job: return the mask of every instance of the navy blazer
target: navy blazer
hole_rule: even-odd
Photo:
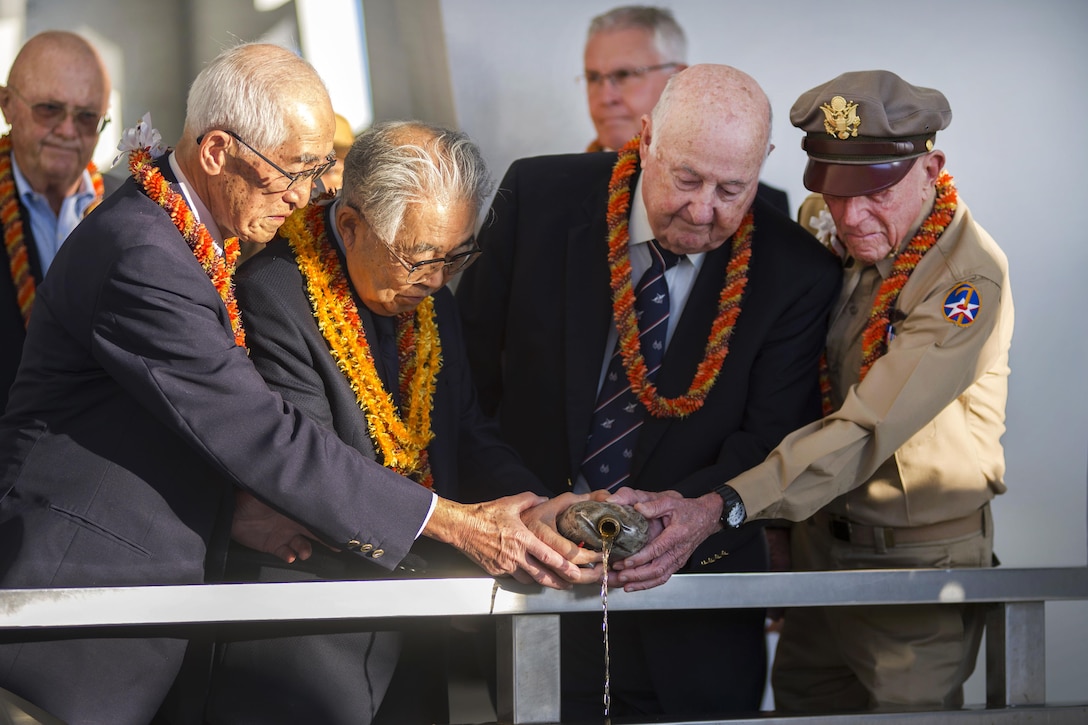
[[[291,403],[371,459],[377,458],[364,414],[351,387],[332,356],[315,320],[305,284],[288,241],[278,238],[241,267],[237,277],[237,293],[246,326],[250,358],[269,386]],[[494,421],[480,412],[465,352],[460,320],[451,292],[445,287],[434,295],[435,315],[442,347],[442,365],[436,383],[431,420],[434,438],[427,450],[436,490],[441,496],[464,502],[482,501],[529,490],[544,496],[548,491],[501,439]],[[369,313],[356,298],[365,325]]]
[[[241,347],[236,347],[224,303],[167,214],[130,180],[83,221],[63,245],[38,293],[21,364],[0,429],[0,585],[7,587],[56,587],[199,583],[205,580],[205,556],[224,545],[233,485],[244,487],[340,548],[355,549],[370,543],[366,557],[390,570],[406,555],[431,505],[432,493],[360,454],[268,388]],[[184,640],[103,640],[0,646],[0,684],[65,719],[93,717],[97,702],[103,722],[149,722],[178,667]]]
[[[504,436],[554,493],[565,491],[579,470],[589,432],[612,314],[605,221],[607,189],[616,154],[577,154],[519,160],[511,166],[494,201],[492,217],[479,234],[484,256],[464,274],[457,291],[471,363],[484,410],[498,415]],[[829,309],[839,290],[841,273],[836,258],[799,226],[757,198],[749,279],[740,314],[721,372],[702,409],[683,419],[647,418],[638,438],[629,486],[650,491],[672,489],[695,498],[762,461],[785,435],[820,415],[817,363],[824,344]],[[656,384],[664,396],[685,393],[704,352],[732,248],[729,242],[707,254],[667,350]],[[690,568],[699,568],[720,551],[731,551],[751,534],[724,531],[709,538],[693,555]]]

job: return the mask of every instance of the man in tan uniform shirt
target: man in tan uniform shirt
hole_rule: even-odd
[[[944,171],[945,153],[934,149],[935,135],[952,120],[948,102],[940,91],[912,86],[886,70],[847,73],[803,94],[791,109],[791,123],[808,133],[802,144],[810,156],[804,185],[823,196],[826,212],[803,210],[801,218],[844,256],[844,287],[831,319],[824,371],[826,417],[787,436],[764,463],[722,485],[723,525],[764,517],[793,520],[793,566],[800,570],[991,566],[993,534],[989,500],[1005,491],[1002,445],[1013,312],[1005,255],[957,197],[953,179]],[[961,706],[962,685],[974,668],[983,625],[981,608],[963,605],[798,608],[788,611],[777,652],[773,680],[777,708],[786,712]]]

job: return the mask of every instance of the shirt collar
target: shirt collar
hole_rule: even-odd
[[[223,247],[223,237],[210,211],[205,205],[202,199],[196,194],[177,161],[175,152],[171,152],[168,157],[168,161],[177,181],[176,186],[189,206],[197,221],[203,224],[211,236],[218,250],[222,253]]]

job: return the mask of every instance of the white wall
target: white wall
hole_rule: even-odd
[[[915,84],[942,89],[955,113],[951,127],[937,136],[964,200],[1009,256],[1017,314],[1006,442],[1009,492],[994,503],[997,552],[1005,566],[1016,567],[1086,565],[1086,443],[1088,439],[1088,328],[1078,315],[1088,308],[1088,244],[1074,217],[1085,196],[1081,178],[1088,166],[1088,135],[1082,130],[1088,115],[1088,4],[1078,0],[983,0],[841,3],[801,1],[662,0],[688,32],[690,61],[732,64],[756,76],[773,102],[775,146],[763,179],[788,190],[794,207],[803,199],[801,133],[788,123],[789,108],[800,93],[847,70],[886,68]],[[582,89],[573,79],[582,71],[582,49],[588,19],[624,0],[551,0],[535,3],[488,0],[442,0],[458,116],[463,128],[480,143],[498,179],[517,156],[580,151],[593,135]],[[1083,699],[1088,689],[1088,657],[1081,643],[1088,626],[1088,603],[1048,605],[1048,697],[1053,701]],[[985,698],[980,682],[968,690],[976,702]]]

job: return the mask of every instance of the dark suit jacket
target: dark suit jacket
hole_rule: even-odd
[[[757,198],[762,200],[785,216],[792,218],[792,211],[789,205],[787,193],[785,191],[769,185],[759,182],[757,190]]]
[[[212,723],[245,720],[290,724],[315,718],[330,724],[368,722],[367,716],[380,702],[387,720],[392,707],[402,721],[445,721],[445,673],[428,672],[428,662],[445,661],[442,632],[428,632],[427,656],[415,658],[411,639],[408,644],[408,659],[397,667],[398,676],[411,678],[409,697],[381,697],[397,663],[395,635],[391,632],[352,632],[223,643],[208,710]],[[334,360],[314,318],[305,284],[288,241],[278,238],[241,267],[235,281],[246,328],[250,359],[272,390],[370,459],[378,458],[363,413],[348,382]],[[460,321],[451,292],[443,288],[434,298],[442,350],[442,366],[436,382],[431,424],[435,437],[428,450],[437,493],[459,501],[478,501],[530,490],[546,494],[543,484],[525,468],[511,448],[501,441],[495,423],[479,411],[463,344]],[[228,569],[233,580],[285,581],[310,578],[371,578],[386,572],[346,554],[331,554],[318,548],[311,560],[286,566],[273,557],[233,547]],[[423,538],[413,548],[412,567],[418,575],[421,565],[429,577],[484,573],[456,551]],[[356,299],[374,358],[382,354],[369,311]]]
[[[484,410],[498,415],[504,436],[555,494],[566,490],[579,470],[588,437],[612,317],[605,221],[607,189],[616,154],[580,154],[519,160],[510,167],[493,204],[493,217],[479,235],[484,254],[464,275],[457,288],[471,364]],[[698,497],[764,459],[785,434],[818,417],[820,410],[817,365],[824,343],[828,312],[841,283],[837,259],[801,228],[757,198],[749,280],[741,312],[718,380],[701,409],[684,419],[647,418],[636,445],[630,487],[652,491],[674,489],[689,497]],[[702,358],[731,251],[729,242],[706,255],[655,382],[663,396],[685,393]],[[747,526],[713,535],[696,550],[686,568],[692,571],[753,571],[767,568],[761,528]],[[657,625],[643,628],[645,652],[659,686],[659,695],[694,683],[693,693],[727,689],[698,679],[705,664],[684,665],[692,654],[675,651],[681,638],[669,634],[655,651],[646,636],[663,630]],[[748,625],[744,651],[732,646],[747,669],[757,668],[762,629],[762,614]],[[711,650],[720,642],[730,650],[729,640],[702,633]],[[713,619],[723,624],[732,616],[718,611]],[[754,682],[757,705],[762,682]],[[731,707],[719,700],[707,707]]]
[[[15,378],[21,356],[26,333],[13,282],[10,274],[9,259],[6,248],[0,248],[0,255],[3,261],[3,270],[0,274],[0,415],[5,410],[10,386]],[[40,258],[30,223],[23,223],[24,240],[28,253],[30,270],[36,285],[41,285],[42,277]],[[118,179],[108,175],[103,175],[104,190],[106,197],[118,188],[122,182]],[[20,198],[19,203],[19,213],[22,219],[28,219],[28,213]],[[0,235],[5,231],[0,223]]]
[[[407,553],[431,503],[431,493],[361,455],[268,388],[242,349],[234,345],[227,312],[216,291],[165,212],[130,181],[80,224],[60,251],[38,294],[24,350],[24,359],[0,427],[0,585],[7,587],[52,587],[201,583],[205,579],[205,554],[230,519],[230,484],[244,487],[343,549],[370,543],[369,558],[390,569]],[[132,640],[110,643],[74,641],[0,648],[0,684],[64,718],[93,718],[96,706],[103,722],[149,721],[174,674],[184,641]]]
[[[288,241],[277,238],[238,271],[237,292],[246,327],[251,360],[270,388],[325,427],[334,430],[341,439],[371,459],[377,458],[363,413],[348,382],[334,360],[314,318],[304,283]],[[442,347],[442,367],[436,383],[431,425],[435,435],[428,451],[437,493],[459,501],[480,501],[529,490],[542,494],[547,492],[539,480],[526,469],[512,449],[501,440],[496,424],[479,410],[465,351],[461,323],[451,292],[446,287],[433,296]],[[357,300],[365,326],[370,324],[370,312]],[[376,335],[368,334],[373,354],[378,355]]]

